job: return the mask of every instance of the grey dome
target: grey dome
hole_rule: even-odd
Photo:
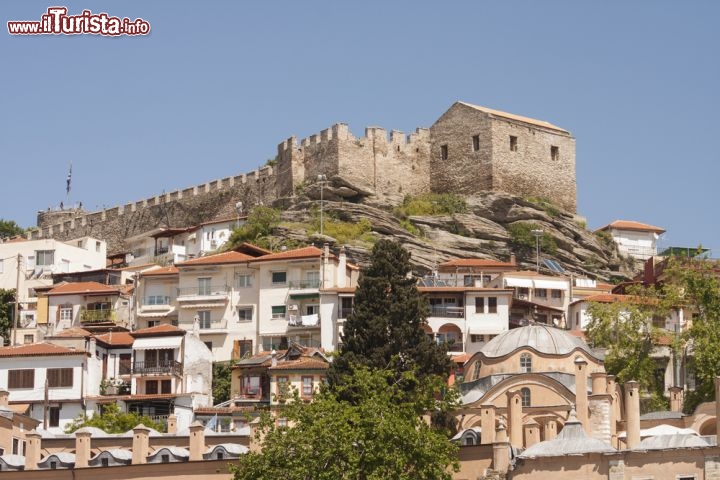
[[[555,439],[540,442],[530,447],[519,455],[520,458],[550,457],[568,455],[580,455],[588,453],[608,453],[617,452],[614,448],[600,440],[588,436],[584,431],[581,423],[573,418],[567,422],[565,426]]]
[[[505,356],[520,348],[530,347],[540,353],[551,355],[566,355],[578,348],[594,358],[599,358],[584,341],[558,328],[542,325],[532,325],[523,327],[512,329],[499,335],[487,343],[480,351],[486,357],[493,358]]]

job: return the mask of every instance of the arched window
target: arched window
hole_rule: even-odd
[[[525,353],[520,356],[520,369],[522,373],[528,373],[532,371],[532,358],[530,354],[526,353]]]
[[[522,388],[521,391],[522,407],[530,407],[531,403],[531,393],[529,388]]]

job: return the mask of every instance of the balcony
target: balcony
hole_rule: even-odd
[[[146,361],[137,361],[133,363],[132,373],[142,375],[153,375],[166,374],[178,376],[182,376],[182,372],[183,368],[182,363],[175,361],[159,361],[161,362],[153,361],[148,362]]]
[[[288,325],[298,327],[319,327],[319,314],[312,314],[310,315],[288,315]]]
[[[289,281],[289,289],[292,290],[319,289],[320,283],[319,277],[315,279],[310,279],[294,281]]]
[[[214,298],[226,297],[229,295],[230,289],[228,285],[204,285],[202,286],[189,287],[177,288],[178,293],[177,294],[178,300],[188,300],[192,298],[203,297],[216,297]]]
[[[93,323],[116,322],[116,311],[113,309],[108,309],[90,310],[83,308],[80,311],[80,322],[86,324]]]
[[[155,296],[146,296],[142,298],[142,307],[153,306],[170,306],[173,299],[171,296],[153,295]]]
[[[464,307],[452,306],[431,305],[429,311],[429,317],[452,318],[464,318]]]

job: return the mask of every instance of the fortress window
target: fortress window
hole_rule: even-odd
[[[559,159],[560,154],[559,153],[559,147],[557,146],[551,146],[550,149],[551,155],[551,159],[554,161],[558,161]]]
[[[517,146],[517,137],[512,135],[509,137],[510,145],[510,151],[516,152],[518,147]]]
[[[448,158],[448,145],[446,144],[442,145],[441,146],[441,159],[443,160],[447,160]]]
[[[472,137],[473,152],[474,151],[479,151],[480,149],[480,136],[478,135],[476,135]]]

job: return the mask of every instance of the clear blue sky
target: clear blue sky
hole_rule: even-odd
[[[0,217],[32,227],[38,209],[81,201],[89,211],[131,202],[161,193],[252,170],[276,154],[276,145],[291,135],[305,137],[338,122],[346,122],[357,136],[370,124],[406,131],[429,126],[457,99],[545,120],[570,130],[577,139],[578,208],[593,229],[616,219],[635,220],[667,228],[663,245],[708,246],[720,257],[720,225],[716,209],[720,180],[720,94],[720,1],[600,1],[312,2],[73,1],[67,2],[0,2]],[[132,19],[141,17],[151,24],[151,35],[138,37],[64,36],[10,36],[5,25],[8,20],[38,20],[48,7],[60,4],[76,15],[84,9]],[[70,161],[73,169],[71,194],[66,200],[65,183]]]

